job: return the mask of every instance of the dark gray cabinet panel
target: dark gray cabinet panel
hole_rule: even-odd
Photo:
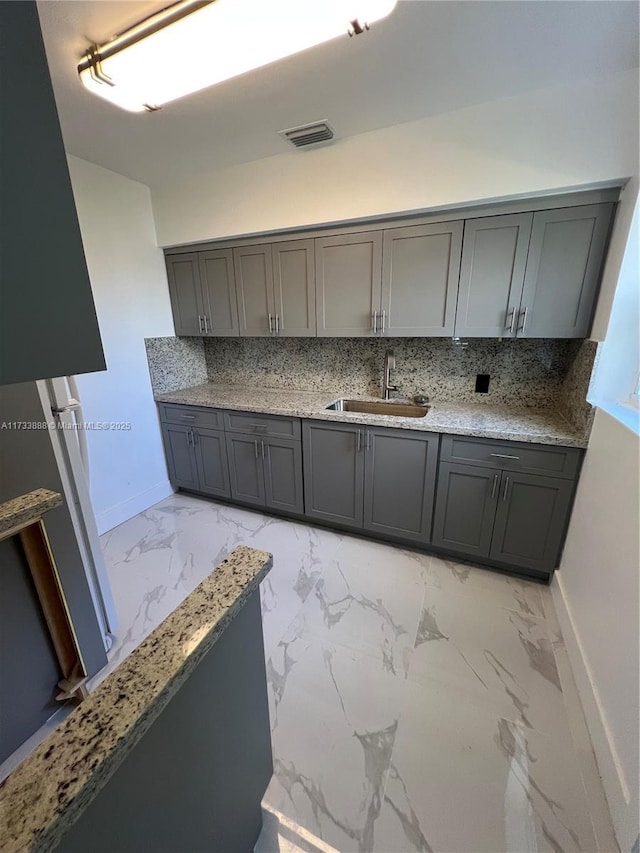
[[[303,483],[302,474],[302,450],[300,441],[272,438],[261,439],[261,447],[263,456],[266,506],[278,510],[302,514],[304,510]]]
[[[440,465],[432,541],[434,545],[463,554],[486,558],[489,553],[501,474],[484,468],[452,463],[441,463]]]
[[[288,336],[307,337],[316,335],[315,271],[314,250],[314,241],[309,239],[277,243],[272,244],[275,313],[277,318],[276,323],[276,332],[278,336]]]
[[[170,480],[174,486],[189,489],[198,489],[199,483],[197,465],[194,450],[193,434],[190,427],[176,424],[162,423],[162,433]]]
[[[239,336],[238,312],[232,249],[221,249],[203,252],[198,254],[205,328],[205,334],[209,336]]]
[[[580,449],[548,445],[539,445],[534,443],[505,441],[454,435],[443,435],[440,455],[443,461],[480,465],[523,473],[539,474],[565,478],[574,480],[577,475],[584,452]]]
[[[353,425],[305,421],[303,429],[305,514],[311,518],[362,528],[363,521],[364,455],[363,428]]]
[[[426,544],[431,540],[431,527],[439,442],[439,434],[423,434],[393,429],[368,428],[364,439],[365,446],[364,528],[381,534],[413,540]]]
[[[247,434],[255,434],[259,436],[269,436],[281,438],[294,438],[299,440],[301,435],[300,420],[296,418],[245,412],[226,412],[224,417],[225,429],[229,432],[239,432]]]
[[[164,422],[180,423],[186,426],[197,427],[203,427],[207,429],[223,429],[223,412],[219,410],[203,407],[199,407],[188,405],[181,405],[165,403],[159,403],[160,420]]]
[[[260,506],[265,506],[265,489],[264,472],[260,439],[248,436],[226,433],[226,439],[231,491],[232,497],[239,501]]]
[[[213,430],[200,428],[193,431],[195,452],[199,481],[199,490],[208,494],[223,497],[231,496],[225,437],[223,430]]]
[[[571,338],[586,337],[589,333],[606,245],[613,212],[613,204],[607,203],[539,212],[534,214],[533,225],[517,332],[518,337]]]
[[[197,252],[167,256],[167,269],[170,297],[176,335],[181,336],[200,336],[204,334],[204,329],[202,317],[204,313]]]
[[[443,223],[385,230],[383,241],[382,303],[381,334],[388,336],[453,336],[462,242],[463,221]]]
[[[499,500],[490,552],[491,559],[525,569],[551,571],[555,566],[568,518],[574,486],[571,481],[533,475],[503,472]]]
[[[455,335],[461,337],[511,337],[515,335],[522,294],[533,216],[530,212],[512,215],[481,218],[465,222],[459,293],[455,325]]]
[[[0,56],[0,149],[2,161],[2,197],[0,207],[0,255],[3,263],[0,279],[0,385],[105,370],[105,362],[65,153],[35,1],[0,3],[0,30],[2,41]]]
[[[342,337],[369,336],[375,334],[381,301],[382,243],[382,231],[319,238],[315,240],[317,336]]]
[[[270,243],[233,249],[238,305],[240,336],[268,336],[273,334],[275,309],[273,285],[272,250]]]

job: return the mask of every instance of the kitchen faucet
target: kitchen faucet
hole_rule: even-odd
[[[387,350],[385,357],[385,363],[382,388],[382,395],[384,400],[390,400],[390,391],[397,391],[399,390],[397,385],[390,385],[390,372],[395,369],[395,357],[393,351]]]

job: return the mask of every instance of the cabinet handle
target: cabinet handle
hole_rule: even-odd
[[[275,314],[275,334],[278,335],[280,334],[280,321],[279,314]]]
[[[195,420],[196,415],[192,415],[182,414],[179,416],[184,420]]]
[[[524,334],[527,320],[528,306],[526,306],[522,312],[521,310],[522,320],[522,325],[518,327],[518,333]]]
[[[265,457],[265,446],[264,441],[261,441],[261,452],[262,458],[264,461]]]
[[[202,316],[199,315],[198,317],[199,329],[200,334],[204,334],[203,327],[203,320]]]
[[[186,434],[187,436],[187,442],[188,446],[191,446],[193,441],[192,432],[190,429]]]
[[[491,457],[507,459],[515,460],[519,460],[521,458],[518,456],[506,454],[494,453],[490,453]]]
[[[266,432],[268,427],[266,426],[268,425],[261,424],[257,424],[253,423],[255,424],[251,424],[251,426],[254,432]]]
[[[357,433],[357,444],[356,448],[357,452],[361,452],[361,432],[358,428]]]
[[[498,474],[495,474],[493,480],[492,492],[491,493],[491,498],[494,499],[496,495],[496,492],[499,476]]]
[[[256,438],[254,441],[255,454],[255,458],[258,459],[259,457],[258,441]]]
[[[208,334],[208,320],[207,315],[203,315],[204,325],[204,333],[207,334]]]
[[[268,316],[269,330],[269,334],[273,334],[273,318],[271,313],[269,313]]]
[[[378,318],[378,312],[376,309],[373,313],[373,335],[377,334]]]
[[[371,434],[369,430],[367,430],[366,433],[366,449],[367,453],[370,449],[371,445]]]
[[[506,477],[505,481],[505,485],[503,495],[503,501],[507,501],[508,490],[510,481],[510,477]]]
[[[505,329],[508,330],[509,335],[513,335],[514,331],[514,327],[516,312],[516,308],[511,308],[513,309],[507,311],[505,319]]]
[[[381,336],[382,335],[383,337],[385,333],[386,321],[386,309],[382,311]]]
[[[199,434],[195,431],[192,430],[192,437],[193,443],[194,445],[198,443],[199,441]]]

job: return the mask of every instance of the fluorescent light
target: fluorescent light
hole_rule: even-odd
[[[215,0],[208,2],[182,0],[104,45],[91,48],[78,68],[81,80],[88,90],[127,110],[136,112],[156,108],[173,100],[346,34],[358,35],[371,24],[387,16],[396,5],[396,0]]]

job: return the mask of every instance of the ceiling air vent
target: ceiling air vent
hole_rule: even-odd
[[[333,130],[326,121],[320,121],[309,124],[281,131],[278,133],[284,138],[297,148],[312,146],[329,142],[334,138],[334,134]]]

